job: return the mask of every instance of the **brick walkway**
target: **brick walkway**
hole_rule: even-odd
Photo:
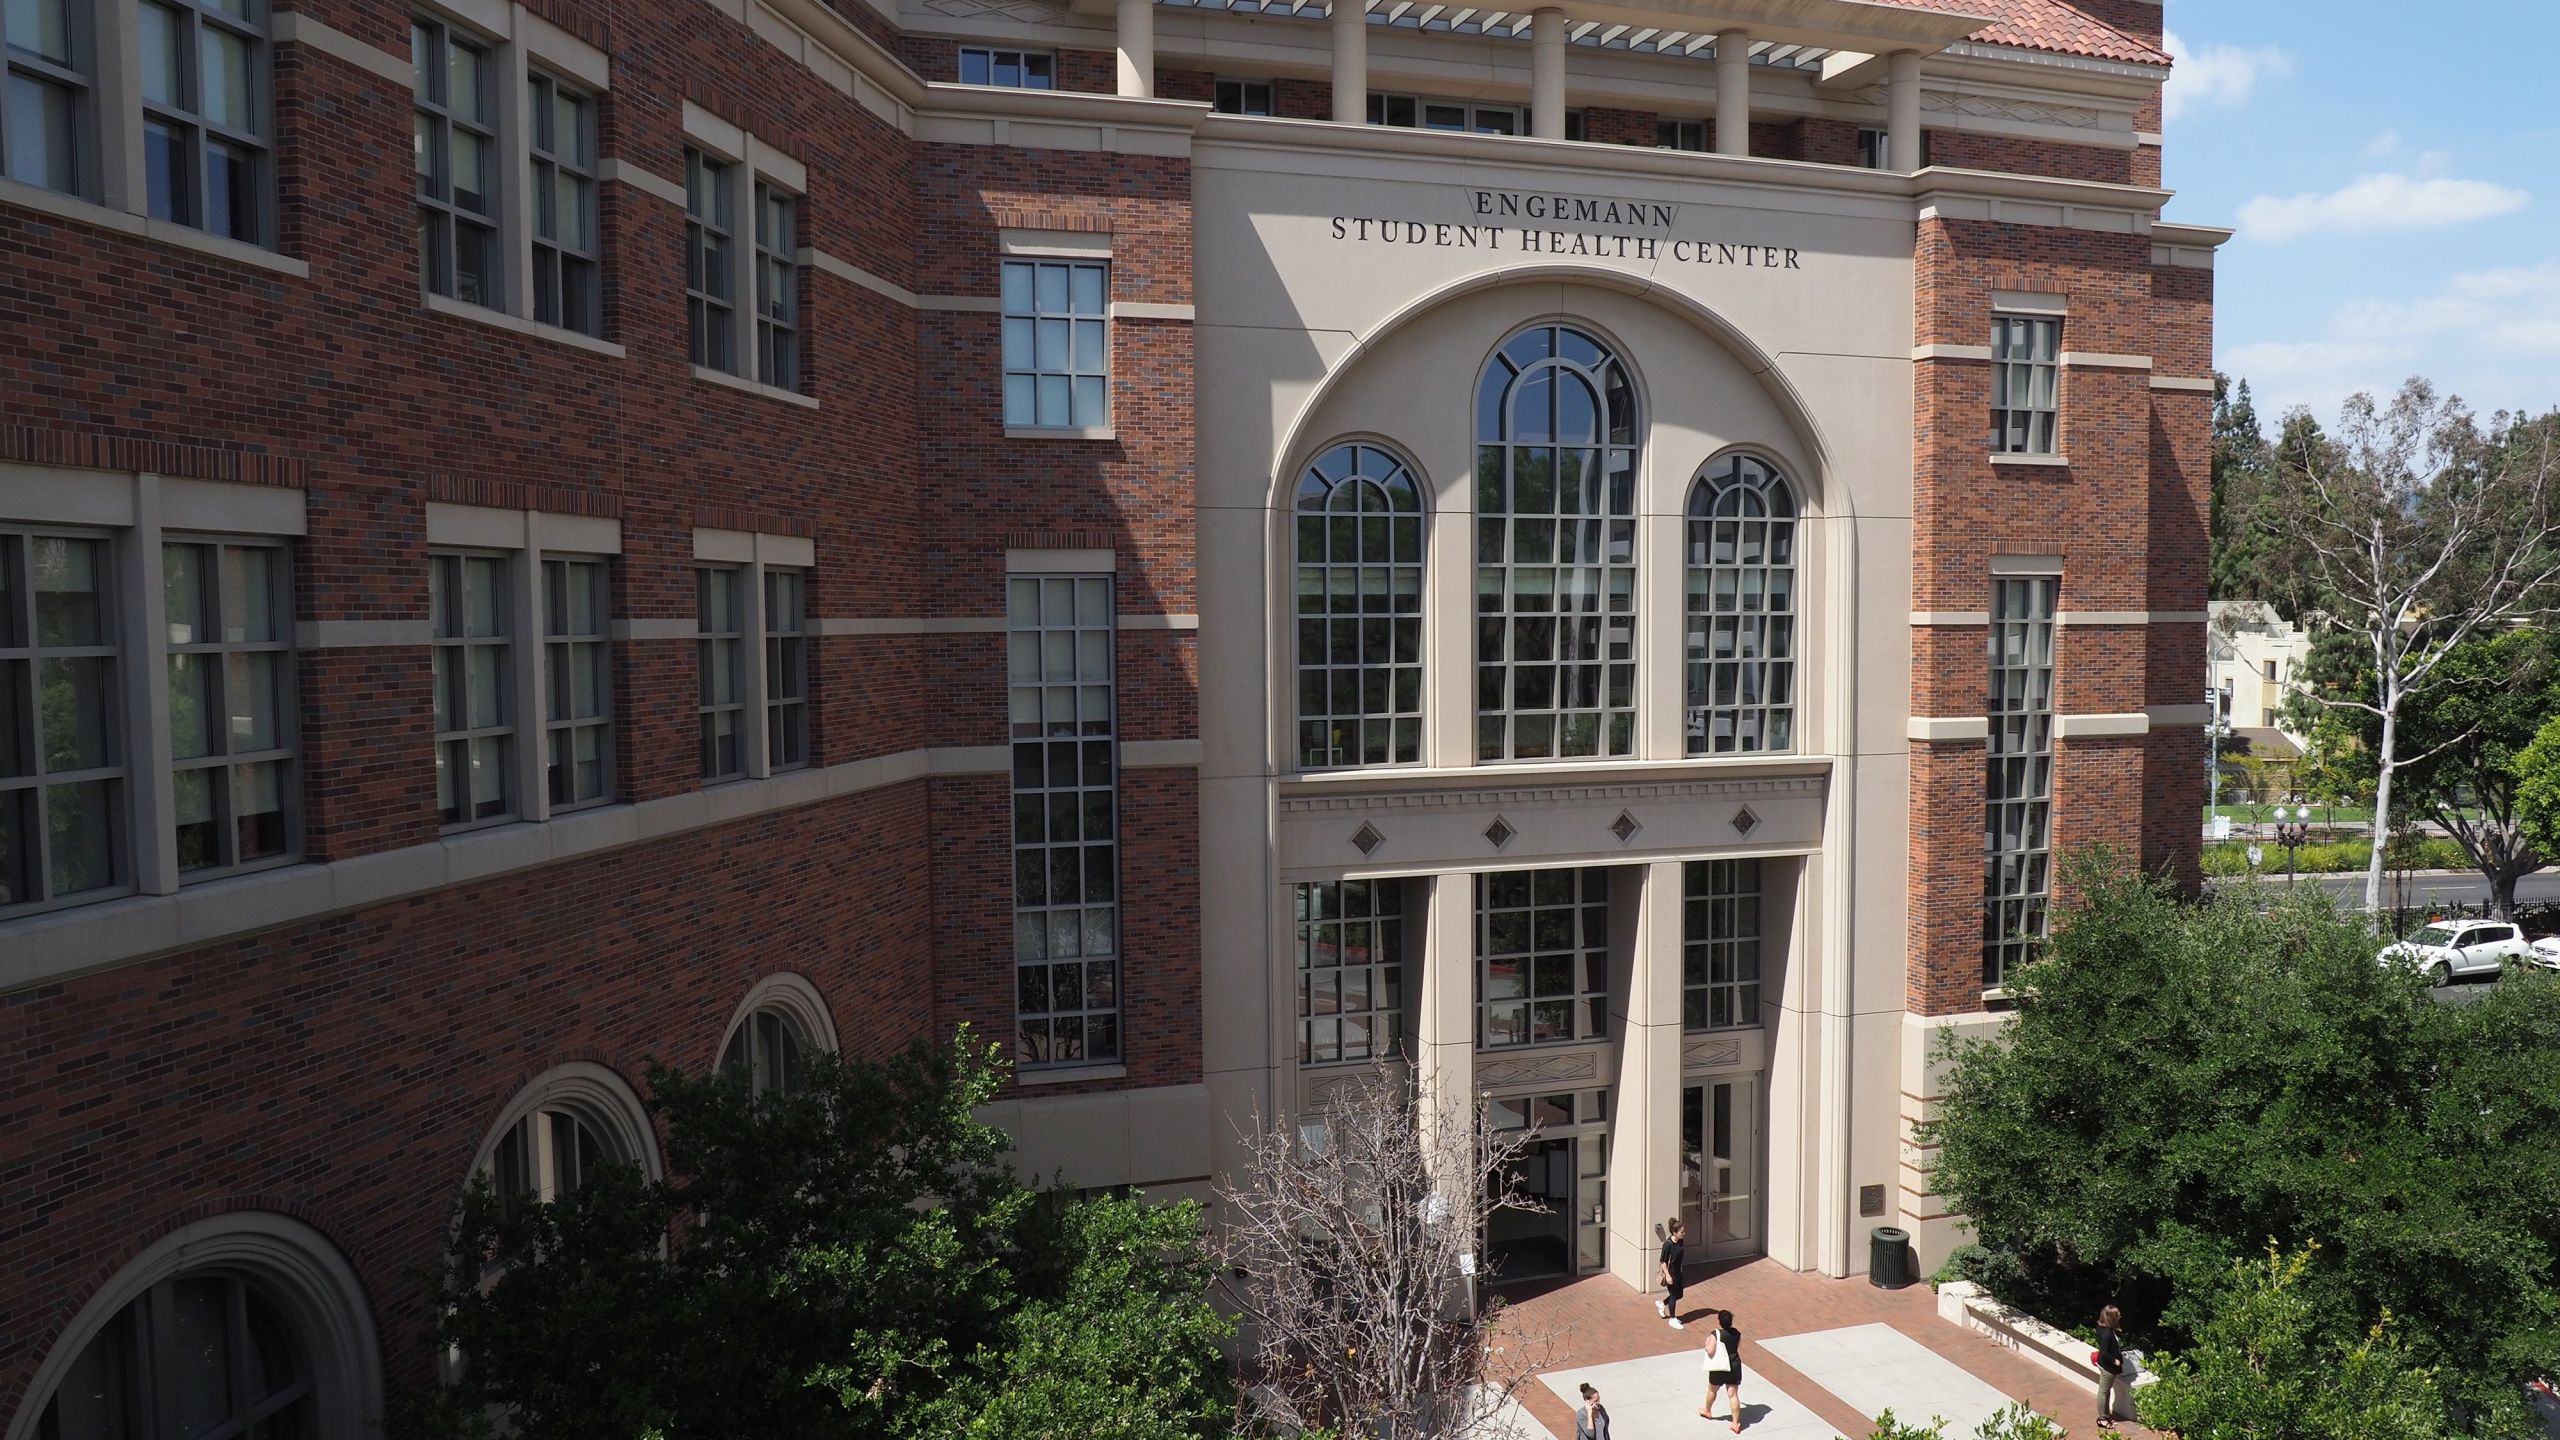
[[[2074,1438],[2106,1434],[2094,1427],[2094,1394],[2002,1345],[1937,1318],[1932,1289],[1921,1283],[1893,1292],[1869,1286],[1863,1279],[1837,1280],[1795,1272],[1761,1259],[1693,1268],[1682,1308],[1690,1329],[1671,1331],[1656,1313],[1652,1301],[1611,1276],[1509,1287],[1502,1292],[1512,1304],[1507,1323],[1529,1333],[1552,1328],[1564,1332],[1562,1370],[1697,1349],[1702,1342],[1696,1319],[1709,1308],[1731,1310],[1744,1337],[1745,1403],[1750,1403],[1752,1381],[1764,1378],[1853,1440],[1866,1440],[1872,1421],[1766,1351],[1760,1340],[1879,1322],[1890,1325],[2000,1391],[2058,1420]],[[1532,1384],[1519,1396],[1530,1414],[1563,1440],[1574,1435],[1570,1410],[1543,1386]],[[1727,1434],[1724,1425],[1700,1423],[1694,1440]],[[2153,1433],[2127,1421],[2113,1434],[2149,1438]],[[1664,1437],[1627,1435],[1612,1440],[1657,1440]],[[1926,1414],[1897,1417],[1926,1422]]]

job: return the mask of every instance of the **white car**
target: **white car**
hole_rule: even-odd
[[[2459,976],[2498,973],[2508,960],[2542,964],[2513,923],[2491,920],[2454,920],[2433,922],[2379,952],[2382,963],[2410,965],[2439,985]]]
[[[2560,970],[2560,936],[2545,936],[2530,943],[2528,960],[2533,963],[2547,969]]]

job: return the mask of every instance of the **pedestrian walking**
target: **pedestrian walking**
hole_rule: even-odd
[[[1608,1414],[1595,1387],[1586,1382],[1578,1386],[1583,1404],[1576,1409],[1576,1440],[1611,1440]]]
[[[2130,1389],[2125,1352],[2120,1338],[2121,1315],[2120,1308],[2110,1303],[2100,1311],[2097,1321],[2097,1348],[2091,1359],[2098,1372],[2097,1427],[2112,1430],[2117,1420],[2134,1418],[2130,1412]]]
[[[1719,1391],[1729,1399],[1731,1429],[1735,1434],[1743,1430],[1742,1407],[1739,1392],[1743,1371],[1740,1353],[1741,1338],[1730,1311],[1720,1310],[1712,1313],[1715,1324],[1703,1347],[1703,1364],[1707,1378],[1706,1402],[1698,1414],[1713,1421]]]
[[[1666,1318],[1671,1329],[1685,1328],[1680,1315],[1680,1304],[1685,1292],[1685,1225],[1676,1215],[1668,1221],[1658,1261],[1660,1282],[1664,1288],[1664,1297],[1657,1304],[1658,1313]]]

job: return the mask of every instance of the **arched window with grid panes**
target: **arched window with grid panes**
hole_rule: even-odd
[[[1415,763],[1421,758],[1423,511],[1420,488],[1405,461],[1374,443],[1343,443],[1328,448],[1302,473],[1295,499],[1295,592],[1298,767],[1304,769]]]
[[[1477,395],[1477,758],[1481,761],[1627,756],[1635,746],[1635,486],[1639,425],[1633,382],[1624,363],[1601,341],[1570,325],[1542,324],[1513,335],[1484,368]]]
[[[1745,453],[1713,460],[1692,486],[1687,509],[1684,733],[1688,754],[1788,752],[1795,744],[1798,595],[1796,579],[1800,509],[1792,484],[1769,462]]]

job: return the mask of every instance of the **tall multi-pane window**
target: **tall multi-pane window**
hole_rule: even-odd
[[[1688,754],[1721,754],[1787,750],[1793,748],[1798,507],[1793,489],[1774,467],[1750,455],[1732,455],[1713,463],[1691,488],[1687,517],[1685,731]]]
[[[413,153],[417,179],[417,242],[423,283],[427,292],[493,308],[501,305],[501,254],[495,198],[501,170],[496,127],[495,65],[491,48],[438,19],[414,18],[412,24],[412,55],[415,74]]]
[[[794,1093],[803,1085],[807,1053],[814,1047],[790,1013],[769,1007],[750,1014],[729,1040],[720,1059],[721,1070],[745,1078],[754,1094],[760,1095],[786,1095]]]
[[[733,779],[745,773],[741,728],[745,717],[744,648],[747,639],[743,589],[746,572],[736,567],[703,567],[696,570],[701,774],[705,780]]]
[[[1761,862],[1756,859],[1689,861],[1684,865],[1683,966],[1683,1027],[1689,1031],[1760,1025],[1761,947]]]
[[[2000,315],[1994,317],[1990,446],[1995,453],[2050,455],[2058,452],[2058,394],[2060,317]]]
[[[593,336],[601,333],[600,268],[597,212],[596,105],[592,99],[539,70],[529,76],[530,157],[533,199],[533,319]]]
[[[691,148],[686,149],[687,225],[686,229],[687,289],[692,364],[728,373],[737,373],[732,246],[736,243],[730,165]]]
[[[1996,576],[1990,617],[1985,849],[1984,984],[1995,988],[2037,953],[2045,934],[2050,882],[2050,831],[2053,759],[2054,645],[2059,578],[2048,576]]]
[[[22,183],[72,194],[93,194],[96,188],[87,174],[85,131],[93,102],[87,0],[10,0],[1,23],[0,80],[5,80],[6,94],[0,97],[0,174]]]
[[[1487,1049],[1598,1038],[1606,1031],[1608,952],[1608,871],[1600,868],[1496,872],[1475,876],[1478,974],[1478,1046]]]
[[[798,323],[797,202],[791,195],[760,181],[755,186],[755,242],[757,379],[779,388],[797,390],[800,382],[800,343]]]
[[[1633,751],[1635,710],[1635,485],[1637,416],[1632,384],[1622,363],[1593,337],[1568,326],[1542,325],[1515,335],[1485,368],[1477,397],[1477,753],[1480,760],[1621,756]]]
[[[1420,489],[1404,462],[1373,444],[1345,444],[1331,447],[1308,467],[1297,488],[1295,533],[1299,766],[1306,769],[1415,762],[1420,758],[1423,539]]]
[[[1299,884],[1295,887],[1296,941],[1301,1039],[1300,1063],[1314,1064],[1369,1060],[1399,1054],[1402,1036],[1402,987],[1404,946],[1403,881],[1395,879],[1361,879]]]
[[[1014,49],[970,46],[960,48],[958,59],[959,81],[964,84],[1047,90],[1054,88],[1056,75],[1055,56],[1049,53]]]
[[[1027,1066],[1110,1062],[1119,1059],[1119,954],[1112,580],[1103,576],[1016,577],[1007,584],[1009,708],[1013,775],[1015,939],[1018,987],[1018,1063]]]
[[[324,1424],[314,1373],[307,1358],[321,1337],[305,1331],[257,1284],[216,1268],[210,1273],[181,1275],[152,1284],[113,1317],[71,1364],[32,1429],[38,1440],[100,1440],[104,1437],[305,1437],[322,1433],[344,1416]]]
[[[262,243],[268,114],[266,47],[262,0],[136,0],[143,145],[149,214],[250,243]]]
[[[1007,260],[1001,270],[1005,425],[1017,427],[1095,428],[1108,422],[1107,264],[1101,261]]]
[[[1219,113],[1253,116],[1270,116],[1275,114],[1272,82],[1229,79],[1215,80],[1213,92],[1213,109]]]
[[[808,761],[808,679],[807,572],[795,569],[767,569],[764,573],[765,716],[768,765],[775,770],[805,765]]]
[[[189,540],[165,543],[162,556],[177,869],[189,879],[209,878],[242,866],[287,856],[297,848],[293,729],[297,689],[291,642],[291,581],[286,549],[279,545]]]
[[[609,590],[607,564],[597,559],[547,558],[543,561],[546,773],[548,799],[554,810],[604,800],[611,788],[612,746],[611,689],[608,642]]]
[[[0,531],[0,914],[130,884],[126,819],[126,772],[118,715],[121,702],[113,553],[104,537]]]
[[[436,781],[441,817],[449,828],[509,819],[516,811],[515,701],[512,650],[514,620],[511,611],[506,555],[438,551],[429,556],[436,712]]]
[[[574,1194],[599,1167],[608,1163],[629,1163],[630,1157],[617,1153],[604,1128],[569,1110],[547,1108],[534,1111],[516,1122],[499,1142],[489,1162],[490,1180],[500,1196],[545,1203],[556,1202]]]

